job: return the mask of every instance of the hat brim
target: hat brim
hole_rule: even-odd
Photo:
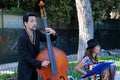
[[[96,46],[97,45],[101,45],[99,44],[95,44],[91,46],[88,46],[86,49],[86,50],[90,49]]]

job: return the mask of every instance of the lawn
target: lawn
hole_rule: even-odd
[[[17,73],[15,72],[13,73],[9,73],[11,74],[6,73],[8,74],[4,73],[5,74],[1,73],[0,74],[0,80],[15,80],[17,75]]]

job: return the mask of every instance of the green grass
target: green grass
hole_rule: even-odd
[[[15,72],[10,74],[4,73],[0,73],[0,80],[9,80],[9,78],[15,78],[17,76],[17,72]]]
[[[75,78],[77,78],[77,80],[81,78],[80,77],[81,75],[77,72],[74,70],[74,68],[77,64],[77,61],[72,61],[74,62],[69,62],[69,70],[67,71],[67,75],[71,75]]]
[[[115,60],[117,58],[114,56],[107,56],[103,57],[99,57],[98,59],[99,61],[104,60]]]

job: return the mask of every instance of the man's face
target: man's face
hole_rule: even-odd
[[[34,30],[36,30],[37,27],[35,26],[37,25],[36,18],[35,16],[29,16],[28,18],[28,22],[25,22],[25,26],[29,29]]]

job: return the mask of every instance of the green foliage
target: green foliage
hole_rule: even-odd
[[[38,7],[39,7],[38,4],[39,4],[39,0],[18,0],[20,4],[20,7],[22,7],[24,11],[39,11]],[[38,10],[36,10],[37,8]]]
[[[0,6],[0,8],[11,10],[9,9],[14,8],[20,8],[21,10],[21,8],[26,11],[27,10],[32,10],[36,8],[34,7],[39,5],[36,5],[37,1],[38,0],[0,0],[0,4],[2,4],[2,6]]]
[[[14,12],[20,12],[20,13],[24,11],[21,7],[11,7],[10,10]]]
[[[110,19],[110,12],[112,11],[116,11],[120,12],[120,0],[91,0],[91,5],[93,14],[93,18],[95,22],[101,22],[101,21],[106,19]]]
[[[74,21],[78,22],[77,21],[73,19],[77,19],[76,7],[75,0],[42,0],[45,1],[45,7],[46,9],[49,22],[49,23],[53,24],[52,23],[58,24],[60,23],[64,23],[68,24]],[[101,21],[106,19],[110,19],[110,12],[113,11],[120,12],[120,0],[90,0],[91,2],[92,11],[93,15],[94,22],[100,23]],[[32,11],[39,12],[39,7],[38,5],[40,0],[0,0],[0,8],[10,10],[14,10],[19,12],[20,10],[20,12],[24,10],[25,11]]]
[[[49,16],[48,20],[49,18],[49,23],[70,23],[70,17],[71,17],[70,13],[71,13],[73,8],[72,8],[71,4],[70,4],[72,0],[47,0],[45,1],[46,5],[47,16],[48,15]]]
[[[73,0],[44,0],[46,5],[45,6],[46,9],[49,22],[50,23],[52,24],[53,23],[57,24],[62,23],[66,23],[66,24],[70,23],[70,20],[73,9]],[[18,1],[14,0],[9,0],[11,1],[7,0],[3,0],[5,1],[0,1],[0,5],[2,2],[3,6],[0,6],[5,9],[14,11],[23,12],[23,10],[26,11],[34,11],[39,12],[39,10],[40,10],[38,5],[40,0],[16,0]]]

